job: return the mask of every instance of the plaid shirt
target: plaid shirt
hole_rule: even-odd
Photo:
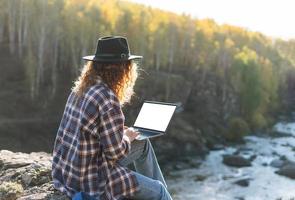
[[[80,99],[72,91],[68,98],[60,125],[56,136],[53,153],[52,174],[54,187],[71,197],[77,192],[82,191],[92,196],[102,199],[115,200],[120,199],[124,196],[131,196],[138,188],[138,183],[134,175],[132,175],[128,169],[118,165],[117,161],[127,155],[130,149],[130,143],[127,137],[123,136],[124,126],[124,117],[118,100],[114,93],[101,80],[95,85],[90,87]]]

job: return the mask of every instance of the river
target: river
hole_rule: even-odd
[[[248,200],[295,200],[295,180],[276,174],[277,168],[272,166],[270,162],[283,158],[287,160],[295,162],[295,123],[278,123],[274,128],[282,133],[282,137],[252,136],[245,137],[246,144],[232,147],[227,147],[221,150],[211,151],[199,167],[184,169],[170,171],[167,180],[169,190],[175,200],[185,199],[188,200]],[[226,166],[223,162],[223,154],[232,154],[236,152],[245,158],[249,158],[255,156],[252,162],[252,166],[239,168]],[[248,184],[241,186],[234,183],[239,180],[246,180]],[[201,161],[196,159],[195,162]]]

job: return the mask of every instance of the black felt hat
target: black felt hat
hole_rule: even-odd
[[[110,36],[108,37],[102,37],[98,39],[97,44],[95,55],[84,56],[83,59],[86,60],[101,62],[119,62],[136,59],[140,59],[143,57],[141,56],[135,55],[131,55],[127,39],[125,37],[117,36]]]

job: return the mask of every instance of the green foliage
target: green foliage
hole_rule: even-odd
[[[241,114],[245,116],[246,117],[250,116],[258,107],[260,105],[261,97],[261,81],[259,75],[259,67],[257,61],[257,57],[255,52],[248,49],[249,48],[244,48],[243,51],[236,55],[235,58],[233,66],[236,70],[239,75],[240,79],[239,81],[240,81],[238,90],[240,94],[241,108]]]
[[[257,112],[255,112],[252,117],[251,120],[251,125],[254,130],[260,130],[267,127],[268,124],[266,119],[265,118],[261,113]]]
[[[225,136],[229,141],[238,142],[236,141],[241,141],[243,136],[244,136],[250,133],[250,130],[248,125],[246,121],[241,118],[237,117],[236,117],[229,119],[229,127],[228,132]]]
[[[252,50],[245,46],[242,51],[238,53],[234,56],[234,60],[230,70],[231,70],[231,83],[235,88],[235,89],[240,95],[240,112],[242,117],[249,123],[251,127],[256,128],[261,128],[266,127],[267,123],[263,116],[267,114],[267,113],[276,109],[278,104],[278,77],[274,74],[275,69],[273,69],[271,62],[267,59],[259,56],[256,52]]]
[[[125,1],[113,0],[43,0],[37,1],[29,0],[21,1],[0,1],[0,41],[6,39],[9,44],[10,52],[24,61],[26,78],[33,98],[38,98],[39,92],[45,87],[53,89],[47,91],[57,91],[58,83],[63,82],[64,78],[74,79],[83,63],[81,56],[94,53],[96,40],[100,36],[110,35],[122,35],[128,37],[132,52],[144,56],[143,65],[146,70],[164,74],[167,79],[159,81],[159,87],[148,90],[143,87],[149,87],[143,82],[138,90],[149,91],[148,97],[158,97],[164,100],[170,100],[173,95],[173,89],[182,84],[176,84],[175,79],[184,80],[191,84],[186,84],[189,92],[193,87],[194,73],[199,70],[215,74],[222,79],[225,86],[220,89],[224,98],[228,95],[223,89],[229,87],[233,88],[238,96],[239,114],[242,119],[231,122],[233,129],[246,129],[248,123],[250,127],[259,128],[266,127],[270,114],[278,110],[284,100],[278,89],[291,92],[290,85],[295,84],[286,80],[286,76],[295,69],[295,41],[274,40],[259,33],[248,31],[239,27],[227,25],[220,25],[209,19],[201,20],[185,15],[179,15]],[[185,96],[180,88],[178,94],[173,96]],[[68,73],[65,77],[64,70]]]

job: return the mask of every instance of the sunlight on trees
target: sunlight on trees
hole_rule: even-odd
[[[83,63],[81,56],[94,52],[96,39],[104,35],[122,35],[128,37],[132,51],[144,56],[143,64],[146,69],[164,73],[168,76],[163,89],[164,99],[168,100],[172,92],[171,88],[172,76],[176,74],[190,79],[196,71],[202,69],[205,77],[207,72],[214,73],[223,80],[224,88],[229,84],[239,94],[240,114],[251,127],[265,127],[270,120],[268,116],[280,107],[281,101],[279,90],[289,90],[291,82],[286,81],[288,73],[295,70],[295,41],[274,40],[256,32],[251,32],[239,27],[228,25],[219,26],[211,19],[198,20],[186,15],[179,15],[131,3],[114,0],[46,0],[35,1],[31,0],[0,1],[0,42],[5,40],[9,42],[9,51],[23,60],[32,99],[36,98],[40,95],[41,85],[51,84],[50,96],[56,94],[58,80],[64,78],[60,74],[60,69],[67,69],[71,72],[71,76],[75,76]]]

